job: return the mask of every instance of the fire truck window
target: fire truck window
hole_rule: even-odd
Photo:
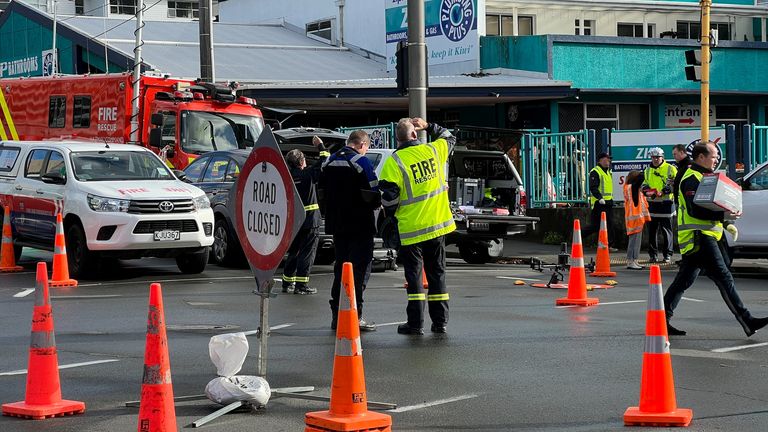
[[[72,119],[73,128],[90,128],[91,103],[91,96],[75,96],[73,106],[73,121]]]
[[[52,151],[48,160],[47,167],[46,165],[45,173],[50,173],[54,172],[59,173],[65,177],[66,177],[66,169],[63,156],[59,152]]]
[[[213,157],[207,168],[202,181],[205,182],[223,182],[227,171],[227,167],[229,162],[229,158],[222,156]]]
[[[66,112],[66,96],[51,96],[49,104],[49,120],[48,124],[50,128],[65,128]]]
[[[39,149],[33,151],[30,155],[27,160],[26,169],[26,177],[31,178],[39,178],[43,167],[49,152],[48,150]]]

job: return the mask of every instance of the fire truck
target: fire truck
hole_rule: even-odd
[[[223,85],[158,76],[144,75],[140,77],[138,95],[133,92],[133,76],[129,73],[117,74],[0,79],[0,140],[86,140],[107,143],[135,143],[149,148],[161,156],[171,168],[182,169],[199,155],[209,151],[251,147],[264,127],[263,115],[252,98],[235,96],[235,85]],[[135,97],[139,102],[139,114],[136,122],[132,122],[132,102]],[[133,131],[137,133],[138,139],[132,142]]]

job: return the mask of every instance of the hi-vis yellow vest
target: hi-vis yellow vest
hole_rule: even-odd
[[[679,190],[678,195],[679,208],[678,211],[678,241],[681,253],[683,255],[694,252],[698,249],[695,243],[695,231],[699,231],[704,235],[712,237],[718,241],[722,238],[724,228],[722,222],[694,218],[689,214],[683,193]],[[688,169],[683,176],[680,184],[690,177],[696,177],[700,182],[703,176],[701,173],[693,169]]]
[[[395,152],[385,162],[379,179],[395,184],[399,187],[399,206],[395,214],[398,221],[398,228],[402,246],[414,244],[442,236],[456,230],[449,204],[446,169],[448,158],[448,142],[442,138],[431,143],[405,147]]]
[[[610,170],[604,171],[600,166],[596,166],[589,172],[596,172],[600,179],[600,183],[599,190],[604,200],[608,201],[613,199],[613,188],[612,171]],[[598,199],[593,196],[590,196],[590,204],[593,208]]]
[[[652,189],[657,189],[660,193],[664,187],[668,185],[671,187],[674,179],[677,173],[677,168],[664,160],[657,168],[650,165],[644,170],[644,183]],[[673,194],[669,193],[650,199],[650,201],[655,201],[659,202],[664,201],[673,201]]]

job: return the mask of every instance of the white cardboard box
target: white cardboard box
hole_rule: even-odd
[[[731,214],[742,212],[742,191],[740,186],[731,180],[723,173],[714,173],[712,174],[704,174],[694,197],[694,203],[700,206],[717,211],[724,211]]]

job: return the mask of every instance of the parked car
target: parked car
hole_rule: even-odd
[[[214,228],[214,238],[210,258],[213,263],[224,265],[232,265],[246,262],[245,258],[234,228],[234,220],[229,210],[230,192],[252,149],[235,149],[210,152],[203,154],[191,163],[184,171],[183,181],[193,184],[203,190],[210,199],[215,219]],[[305,155],[308,165],[314,164],[319,159],[319,151],[311,143],[313,135],[319,135],[331,150],[337,149],[345,145],[346,135],[326,129],[312,128],[292,128],[274,131],[283,155],[294,149],[300,149]],[[315,262],[319,264],[328,264],[334,261],[333,237],[325,234],[321,221],[319,239]]]
[[[446,245],[454,244],[458,246],[460,255],[467,263],[480,264],[500,255],[503,248],[503,239],[525,232],[528,226],[535,224],[540,218],[525,216],[527,199],[523,183],[516,169],[505,153],[498,151],[471,150],[457,145],[449,161],[449,198],[457,229],[446,236]],[[395,151],[390,149],[370,149],[366,155],[375,167],[377,175],[381,173],[384,163]],[[492,188],[494,199],[485,198],[484,189]],[[377,217],[377,223],[380,229],[383,218]]]
[[[153,152],[143,147],[124,144],[107,145],[90,142],[0,141],[0,216],[5,205],[10,207],[13,236],[16,254],[20,256],[23,246],[53,251],[56,228],[56,214],[61,212],[63,217],[69,273],[74,278],[85,276],[96,268],[100,257],[127,259],[149,256],[175,257],[179,269],[185,273],[201,273],[208,262],[209,247],[213,242],[213,215],[208,198],[202,190],[180,181]]]
[[[734,242],[731,234],[725,234],[732,258],[768,258],[768,230],[762,218],[768,213],[768,162],[760,165],[738,181],[742,187],[742,200],[743,214],[735,223],[739,231],[738,240]]]

